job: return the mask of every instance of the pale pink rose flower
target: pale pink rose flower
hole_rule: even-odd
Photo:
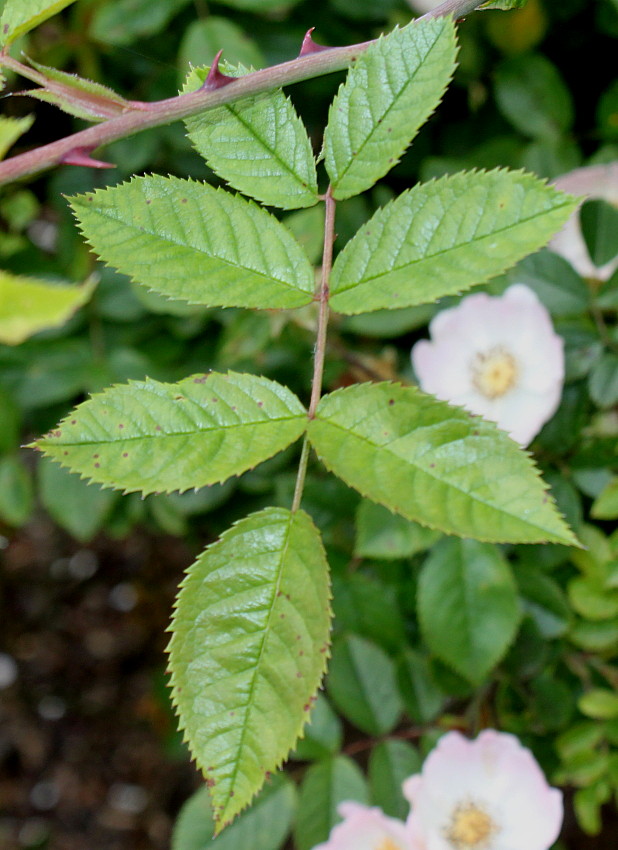
[[[404,794],[413,807],[407,823],[424,839],[426,850],[548,850],[558,837],[563,817],[562,793],[548,785],[543,773],[530,751],[522,746],[515,736],[486,729],[472,742],[456,731],[443,736],[424,762],[422,773],[411,777],[404,784]]]
[[[500,298],[478,293],[466,297],[455,307],[443,310],[432,319],[429,326],[431,341],[424,340],[416,343],[412,350],[412,362],[421,387],[425,391],[495,422],[522,446],[526,446],[555,412],[560,401],[564,377],[563,341],[555,332],[549,315],[532,290],[522,284],[514,284]]]
[[[618,161],[608,164],[582,167],[561,176],[552,182],[559,190],[593,199],[601,199],[618,208]],[[551,250],[567,259],[582,277],[607,280],[618,267],[618,257],[601,267],[595,266],[590,259],[581,231],[579,209],[568,220],[562,229],[553,237],[548,246]]]
[[[398,820],[387,816],[378,808],[370,808],[354,802],[344,802],[337,808],[344,821],[333,828],[327,842],[318,845],[314,850],[425,850],[424,846],[414,838],[414,829]]]

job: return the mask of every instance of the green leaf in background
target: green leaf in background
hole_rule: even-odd
[[[360,193],[369,188],[395,165],[418,131],[439,103],[453,74],[457,49],[453,21],[449,18],[436,18],[397,29],[368,48],[358,59],[331,105],[324,140],[325,160],[335,199],[344,199]]]
[[[115,503],[119,498],[119,494],[111,490],[105,490],[95,484],[89,484],[47,459],[42,459],[38,466],[38,474],[39,494],[43,505],[56,523],[81,542],[89,541],[101,530]]]
[[[139,2],[135,0],[114,0],[114,2],[98,5],[93,14],[89,32],[91,38],[104,44],[127,45],[140,38],[144,38],[159,32],[179,11],[189,4],[191,0],[151,0],[147,3]]]
[[[91,280],[80,286],[53,284],[46,281],[12,275],[8,272],[0,271],[0,343],[8,345],[16,345],[40,331],[62,325],[82,306],[90,299],[95,287],[95,282]]]
[[[570,92],[556,67],[545,56],[538,54],[529,54],[506,59],[497,69],[495,75],[495,95],[498,107],[506,118],[521,132],[536,139],[552,140],[571,129],[574,116],[573,104]]]
[[[258,14],[263,12],[267,12],[284,7],[290,7],[295,5],[301,0],[218,0],[222,5],[237,9],[249,11]]]
[[[609,720],[618,719],[618,693],[607,689],[600,688],[596,688],[588,691],[579,698],[578,707],[582,713],[592,718],[599,720]]]
[[[440,538],[440,533],[394,514],[385,507],[364,499],[358,506],[356,521],[356,536],[354,553],[357,558],[391,559],[406,558],[429,548]]]
[[[543,246],[576,208],[576,201],[529,174],[498,169],[490,172],[465,172],[416,186],[376,212],[338,256],[332,274],[330,304],[335,311],[351,314],[385,308],[399,308],[433,301],[445,295],[456,294],[502,273],[527,254]]]
[[[496,542],[558,542],[576,545],[576,539],[560,517],[530,458],[515,445],[506,434],[490,423],[411,388],[389,383],[354,385],[324,396],[318,406],[316,418],[308,424],[308,436],[318,455],[329,469],[365,496],[412,520],[448,533]]]
[[[284,843],[291,829],[297,802],[296,786],[284,773],[278,773],[266,784],[249,809],[239,815],[234,822],[219,835],[214,838],[215,826],[207,787],[200,788],[183,806],[174,827],[170,850],[278,850]]]
[[[298,812],[294,833],[295,843],[297,850],[311,850],[318,844],[327,840],[333,826],[342,821],[336,810],[340,803],[351,800],[365,804],[369,803],[369,794],[365,778],[356,763],[343,755],[314,765],[307,770],[300,788]]]
[[[17,455],[8,455],[0,458],[0,518],[9,525],[20,527],[30,518],[34,504],[34,497],[31,476]]]
[[[328,694],[339,711],[347,720],[367,734],[379,736],[391,731],[400,717],[402,705],[397,686],[394,663],[382,649],[373,643],[355,635],[348,635],[334,643],[327,684]]]
[[[561,317],[581,314],[589,309],[589,291],[584,281],[564,258],[545,248],[519,262],[508,274],[509,284],[522,283],[532,289],[552,315]]]
[[[183,81],[189,68],[198,68],[210,64],[221,49],[227,63],[258,68],[265,64],[264,57],[254,40],[239,26],[231,20],[211,14],[206,18],[193,21],[184,33],[179,52],[179,64]]]
[[[590,511],[591,516],[596,519],[618,519],[618,476],[613,476],[595,500]]]
[[[425,561],[419,578],[418,601],[418,614],[423,636],[430,650],[445,663],[474,684],[479,684],[504,655],[515,637],[521,616],[516,587],[509,565],[496,547],[470,540],[447,539],[438,543]]]
[[[489,1],[482,4],[478,7],[481,10],[501,10],[505,11],[522,8],[526,5],[527,0],[487,0]]]
[[[618,589],[610,589],[599,578],[591,576],[577,577],[569,581],[568,590],[569,599],[574,610],[584,618],[591,621],[600,621],[618,617]]]
[[[594,364],[589,375],[588,386],[590,397],[602,409],[612,408],[618,400],[618,354],[607,350]]]
[[[340,750],[343,738],[343,732],[341,720],[331,707],[323,693],[319,692],[311,710],[310,719],[303,731],[303,736],[299,741],[291,757],[298,760],[319,760],[334,755]]]
[[[334,575],[333,584],[335,627],[338,633],[352,632],[377,644],[389,653],[397,653],[406,640],[406,625],[400,609],[396,586],[379,580],[363,573],[344,576]]]
[[[568,631],[572,618],[572,612],[565,596],[559,584],[539,569],[531,566],[520,564],[514,568],[514,574],[522,599],[522,606],[524,610],[534,621],[541,635],[548,640],[555,639],[562,636]]]
[[[447,694],[440,686],[436,680],[430,661],[418,651],[407,648],[398,660],[397,669],[398,682],[400,691],[406,711],[412,720],[419,723],[427,723],[433,720],[441,711],[447,698]]]
[[[313,270],[305,254],[285,227],[263,209],[223,190],[189,180],[154,176],[137,178],[119,186],[72,198],[71,203],[85,237],[103,260],[148,287],[169,297],[209,306],[257,307],[274,309],[300,307],[312,301],[315,284]]]
[[[199,557],[183,581],[176,605],[169,649],[173,699],[192,754],[209,781],[217,829],[222,827],[249,803],[270,772],[278,768],[300,734],[326,666],[330,623],[328,566],[318,531],[303,510],[294,513],[278,508],[268,508],[239,521]]]
[[[0,454],[8,453],[18,448],[19,442],[21,418],[21,413],[11,394],[5,391],[0,384]]]
[[[610,204],[600,199],[591,199],[584,202],[580,210],[580,220],[582,233],[590,258],[595,266],[601,267],[613,260],[618,253],[618,209]]]
[[[44,453],[90,480],[130,492],[139,491],[145,494],[201,487],[221,482],[233,475],[238,475],[282,450],[302,434],[306,423],[306,412],[297,397],[286,388],[263,377],[230,372],[226,374],[213,373],[193,376],[174,384],[149,380],[111,387],[80,405],[35,445]]]
[[[4,159],[6,153],[19,137],[20,138],[32,125],[34,120],[34,116],[26,116],[22,118],[12,118],[4,116],[0,116],[0,160]]]
[[[0,21],[0,45],[8,45],[24,34],[71,4],[75,0],[34,0],[6,0]]]
[[[305,128],[289,98],[278,90],[214,108],[185,120],[188,134],[195,147],[214,171],[236,189],[268,205],[289,209],[313,206],[318,202],[317,174],[311,144]],[[198,88],[207,77],[208,68],[192,70],[183,91],[192,91]],[[241,69],[232,73],[239,76],[247,71]]]
[[[379,742],[372,750],[369,759],[368,772],[372,801],[376,805],[380,806],[387,815],[405,820],[409,811],[409,804],[404,798],[402,792],[402,783],[412,775],[421,771],[421,759],[417,750],[409,742],[393,739]]]

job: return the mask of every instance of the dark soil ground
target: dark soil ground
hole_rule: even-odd
[[[167,697],[164,674],[166,635],[173,599],[182,573],[198,552],[177,539],[136,535],[120,542],[100,538],[84,548],[57,530],[42,518],[2,543],[0,578],[0,652],[16,661],[15,682],[0,690],[0,850],[168,850],[172,823],[182,803],[201,782],[179,739]],[[564,832],[569,850],[609,850],[618,846],[616,814],[608,811],[608,830],[601,838],[586,838],[578,831],[569,812]]]

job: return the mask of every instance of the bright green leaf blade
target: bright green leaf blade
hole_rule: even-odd
[[[111,387],[80,405],[53,430],[34,444],[45,454],[92,481],[132,492],[139,491],[145,494],[202,487],[220,482],[234,475],[238,475],[282,450],[303,434],[307,414],[296,396],[281,385],[262,377],[231,372],[193,376],[173,385],[149,380]]]
[[[31,127],[34,120],[34,116],[27,116],[17,119],[4,116],[0,116],[0,160],[4,159],[6,153],[20,136],[21,136]]]
[[[207,185],[181,179],[154,176],[138,178],[119,186],[72,198],[71,204],[86,238],[105,262],[159,293],[203,305],[293,309],[311,303],[314,290],[314,273],[309,261],[290,233],[272,216],[252,203]]]
[[[370,735],[380,736],[391,731],[400,717],[402,706],[396,682],[394,663],[380,647],[356,635],[349,635],[334,644],[327,685],[329,695],[341,714],[358,728]]]
[[[307,770],[300,789],[298,813],[294,836],[297,850],[311,850],[319,843],[327,840],[333,826],[342,820],[337,811],[339,804],[349,800],[353,800],[366,804],[370,801],[366,781],[360,769],[355,762],[345,756],[339,756],[314,765]]]
[[[0,270],[0,344],[17,345],[37,332],[64,324],[70,316],[90,299],[95,285],[91,280],[80,287],[60,284],[51,284],[45,281],[16,276]]]
[[[331,106],[324,141],[325,161],[335,199],[344,199],[360,193],[369,188],[395,165],[418,131],[439,103],[454,71],[457,50],[454,25],[450,17],[412,23],[402,29],[397,29],[371,46],[359,58],[350,71]]]
[[[595,688],[584,693],[578,701],[578,707],[583,714],[598,720],[613,720],[618,719],[618,693],[607,689],[599,688]]]
[[[527,254],[543,246],[575,209],[576,201],[529,174],[498,169],[490,172],[464,172],[414,187],[378,211],[346,246],[334,264],[331,285],[331,307],[341,313],[352,314],[384,308],[399,308],[433,301],[443,296],[458,293],[502,273]]]
[[[596,519],[618,519],[618,476],[613,476],[595,500],[590,511],[591,516]]]
[[[171,850],[257,850],[279,850],[289,834],[296,807],[296,786],[284,773],[278,773],[266,784],[250,808],[244,812],[227,828],[215,838],[215,826],[207,787],[202,787],[185,803],[176,822],[172,837]]]
[[[481,10],[501,10],[505,11],[522,8],[526,5],[527,0],[488,0],[488,2],[484,3],[477,8]]]
[[[312,206],[318,202],[317,174],[311,144],[305,128],[293,105],[280,89],[216,108],[186,119],[188,134],[195,147],[214,171],[236,189],[268,205],[288,209]],[[201,85],[208,72],[208,68],[192,70],[183,91],[193,91]]]
[[[368,772],[373,804],[379,806],[387,815],[405,820],[409,812],[409,804],[404,798],[401,790],[403,782],[412,775],[421,772],[421,759],[417,750],[409,742],[394,739],[381,741],[372,749],[369,760]]]
[[[497,547],[471,540],[446,539],[436,545],[424,564],[419,578],[418,599],[418,614],[422,632],[429,649],[445,663],[474,684],[478,684],[504,655],[515,637],[521,614],[518,602],[516,586],[508,564]]]
[[[75,0],[34,0],[6,0],[0,22],[0,45],[8,45],[27,32],[71,4]]]
[[[388,383],[355,385],[332,393],[321,400],[315,419],[308,424],[308,436],[318,455],[329,469],[365,496],[410,519],[451,534],[498,542],[558,542],[576,545],[577,541],[559,515],[531,460],[507,435],[492,424],[424,394],[414,388]]]
[[[222,827],[247,805],[263,783],[267,773],[278,768],[301,732],[326,666],[330,623],[328,566],[318,531],[307,514],[269,507],[238,522],[202,554],[189,571],[178,596],[169,650],[173,699],[194,758],[209,780],[217,825]]]

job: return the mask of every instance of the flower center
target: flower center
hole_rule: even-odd
[[[477,353],[472,364],[473,384],[483,395],[490,399],[501,397],[513,387],[517,379],[518,371],[516,362],[512,355],[499,346],[491,349],[485,353]]]
[[[385,838],[374,850],[401,850],[400,845],[396,844],[389,838]]]
[[[455,850],[488,850],[488,841],[498,828],[486,812],[473,803],[468,803],[457,806],[453,813],[451,824],[446,832],[446,836]]]

